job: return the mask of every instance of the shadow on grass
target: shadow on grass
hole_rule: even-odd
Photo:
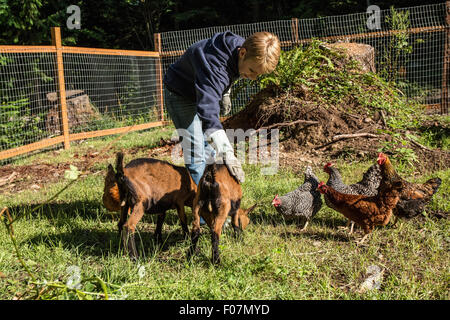
[[[297,238],[310,238],[316,240],[322,240],[336,242],[350,242],[351,238],[347,235],[341,232],[325,231],[307,229],[304,231],[296,231],[298,232],[285,231],[279,235],[287,239],[292,237]]]
[[[286,219],[283,215],[276,213],[269,213],[264,210],[256,210],[249,215],[251,223],[255,224],[270,225],[274,227],[277,227],[281,225],[294,225],[299,228],[303,228],[303,224],[300,220],[292,219]],[[339,226],[345,225],[345,217],[344,219],[338,216],[330,214],[318,214],[313,218],[309,220],[308,228],[312,225],[318,225],[332,229],[335,229]]]
[[[287,219],[282,215],[278,213],[269,213],[264,210],[256,211],[250,214],[250,219],[253,224],[266,225],[277,228],[276,232],[280,237],[287,238],[291,237],[304,238],[310,238],[316,240],[322,240],[342,242],[349,242],[350,240],[349,236],[345,234],[346,233],[337,228],[345,225],[345,219],[334,214],[321,213],[317,215],[309,221],[308,225],[304,231],[299,231],[304,227],[304,222],[299,219],[291,218]],[[287,230],[287,228],[280,230],[282,226],[287,227],[295,227],[294,231]],[[326,229],[328,230],[317,230],[317,227]]]
[[[33,212],[30,212],[41,204],[13,206],[8,208],[13,218],[20,216],[23,218],[27,218],[35,217],[48,219],[58,227],[61,223],[66,224],[68,219],[79,218],[90,220],[97,220],[101,222],[111,222],[118,223],[120,216],[120,212],[110,212],[106,210],[102,203],[97,201],[72,201],[74,202],[51,203],[45,205]],[[163,225],[179,225],[179,221],[178,216],[175,210],[170,210],[166,212],[166,218]],[[157,218],[157,214],[145,214],[141,220],[143,222],[156,223]]]
[[[41,234],[27,240],[28,243],[36,245],[45,245],[49,247],[62,247],[69,250],[74,250],[81,255],[97,256],[114,255],[122,255],[126,257],[123,251],[123,246],[118,231],[96,229],[82,228],[77,227],[68,232],[63,232],[55,234]],[[159,255],[158,252],[163,252],[169,250],[170,248],[186,241],[182,233],[180,227],[180,232],[177,230],[173,232],[162,232],[163,242],[160,244],[156,243],[153,232],[142,231],[136,230],[135,240],[138,252],[140,257],[144,259]]]
[[[18,218],[18,221],[25,219],[32,224],[32,219],[47,219],[52,227],[56,228],[57,231],[41,230],[40,234],[26,241],[32,244],[44,244],[50,247],[62,246],[69,249],[73,249],[82,254],[97,256],[122,253],[123,249],[117,226],[119,218],[119,213],[107,211],[100,202],[93,201],[76,201],[68,203],[50,203],[33,212],[31,211],[39,205],[22,205],[9,208],[13,219]],[[170,247],[186,240],[184,236],[175,210],[171,210],[166,213],[162,234],[163,240],[162,244],[157,244],[154,239],[154,232],[156,225],[157,215],[153,214],[144,215],[137,227],[135,239],[141,257],[147,257],[155,255],[155,253],[168,250]],[[70,229],[70,231],[57,233],[58,229]]]

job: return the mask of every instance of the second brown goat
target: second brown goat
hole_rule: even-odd
[[[170,209],[177,209],[178,214],[184,234],[189,234],[184,206],[192,207],[197,187],[186,168],[173,165],[165,161],[149,158],[142,158],[133,160],[123,167],[123,154],[119,152],[116,159],[116,170],[115,174],[111,164],[108,169],[103,197],[103,204],[111,211],[121,211],[120,220],[118,224],[119,234],[121,234],[125,250],[133,259],[138,257],[134,237],[135,228],[145,213],[150,214],[158,214],[155,236],[157,243],[163,239],[161,233],[166,211]]]
[[[230,173],[226,165],[222,164],[212,164],[207,166],[199,184],[193,204],[193,223],[191,233],[191,245],[188,252],[188,258],[194,254],[200,233],[200,216],[204,218],[211,231],[212,251],[212,261],[216,264],[220,263],[219,248],[219,241],[223,225],[229,215],[231,218],[231,222],[236,235],[246,228],[250,221],[248,215],[256,206],[256,204],[246,210],[240,208],[242,193],[241,185]]]

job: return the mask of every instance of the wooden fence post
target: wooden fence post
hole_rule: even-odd
[[[291,22],[292,36],[293,45],[295,46],[297,45],[299,41],[298,24],[298,18],[291,18]]]
[[[155,33],[154,36],[155,51],[159,53],[159,57],[156,62],[156,75],[158,92],[157,95],[157,100],[160,107],[160,121],[164,121],[164,95],[163,84],[162,63],[162,55],[161,34],[159,33]]]
[[[68,120],[68,116],[66,100],[65,82],[64,75],[64,70],[62,50],[61,36],[60,27],[51,27],[52,41],[52,45],[56,47],[57,60],[57,64],[58,92],[59,103],[61,107],[61,125],[63,133],[64,139],[64,149],[69,149],[70,147],[69,129]]]
[[[450,81],[450,74],[449,76],[450,68],[450,1],[446,1],[446,21],[445,42],[444,50],[443,73],[443,77],[441,99],[441,113],[444,114],[448,113],[448,109],[450,102],[449,91]]]

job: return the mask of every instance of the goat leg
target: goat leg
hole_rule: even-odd
[[[124,243],[124,248],[127,248],[130,255],[133,259],[137,259],[138,256],[135,243],[134,234],[137,224],[141,219],[144,213],[144,209],[142,201],[133,206],[132,212],[123,226],[122,236]],[[125,210],[125,207],[122,207],[123,212],[128,212],[128,210]]]
[[[124,228],[122,231],[122,240],[124,245],[124,249],[127,254],[129,255],[132,260],[137,260],[138,256],[136,248],[134,233],[135,232],[130,233],[128,229]]]
[[[118,223],[118,226],[119,236],[121,235],[123,228],[124,225],[127,220],[128,216],[130,213],[131,209],[129,206],[125,205],[126,206],[121,207],[121,212],[120,219]]]
[[[230,203],[224,200],[219,207],[218,214],[215,218],[211,230],[212,253],[212,264],[220,264],[219,249],[219,241],[221,234],[223,225],[226,220],[229,210],[230,212],[231,207]]]
[[[195,253],[197,244],[200,234],[200,229],[195,229],[197,230],[192,230],[191,235],[191,244],[188,250],[187,255],[187,259],[189,260]]]
[[[183,203],[177,205],[177,210],[180,221],[182,228],[184,236],[187,237],[189,234],[189,230],[187,224],[187,220]]]
[[[218,265],[216,264],[220,264],[219,245],[219,233],[218,235],[215,231],[211,231],[212,252],[212,263]]]
[[[198,196],[194,199],[193,208],[193,218],[191,234],[191,244],[188,250],[187,257],[189,260],[193,254],[194,255],[196,248],[199,236],[200,236],[200,206],[198,202]]]
[[[232,224],[234,232],[234,237],[235,239],[242,240],[243,236],[241,220],[240,220],[238,215],[237,212],[232,216]]]
[[[166,213],[164,212],[160,214],[159,214],[157,219],[157,223],[156,227],[155,234],[154,233],[156,243],[162,243],[162,227],[165,219]]]

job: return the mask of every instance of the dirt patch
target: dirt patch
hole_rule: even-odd
[[[74,165],[80,170],[87,170],[91,174],[105,174],[104,170],[99,170],[94,167],[95,164],[105,162],[114,163],[115,159],[115,154],[112,156],[108,154],[93,151],[89,151],[86,154],[76,153],[73,156],[74,161],[56,164],[40,163],[20,166],[6,165],[0,167],[0,194],[10,194],[19,193],[25,190],[38,190],[42,188],[47,184],[54,183],[64,180],[64,174],[66,170],[70,170],[70,165]],[[147,147],[138,147],[125,150],[128,159],[131,160],[138,153],[147,152],[143,157],[149,157],[158,158],[170,156],[175,143],[174,141],[161,139],[159,146],[151,149]],[[60,151],[52,151],[55,155]]]
[[[45,184],[55,182],[64,178],[64,171],[69,169],[70,164],[66,163],[62,163],[58,164],[40,164],[21,166],[15,166],[7,165],[0,167],[0,193],[13,193],[20,192],[26,189],[30,189],[37,190],[42,188]]]
[[[228,129],[259,130],[264,129],[268,132],[272,129],[280,129],[280,164],[295,168],[302,167],[306,164],[318,164],[342,158],[354,161],[366,159],[375,159],[384,142],[393,140],[390,135],[380,133],[380,129],[386,129],[385,116],[381,111],[364,108],[350,98],[339,105],[325,105],[308,94],[308,88],[299,86],[288,92],[281,92],[273,85],[263,90],[253,98],[246,108],[224,121],[224,127]],[[416,164],[418,171],[422,173],[450,167],[450,152],[437,149],[431,150],[419,144],[410,143],[407,147],[412,149],[416,154],[418,160]],[[434,127],[439,125],[433,122]]]

